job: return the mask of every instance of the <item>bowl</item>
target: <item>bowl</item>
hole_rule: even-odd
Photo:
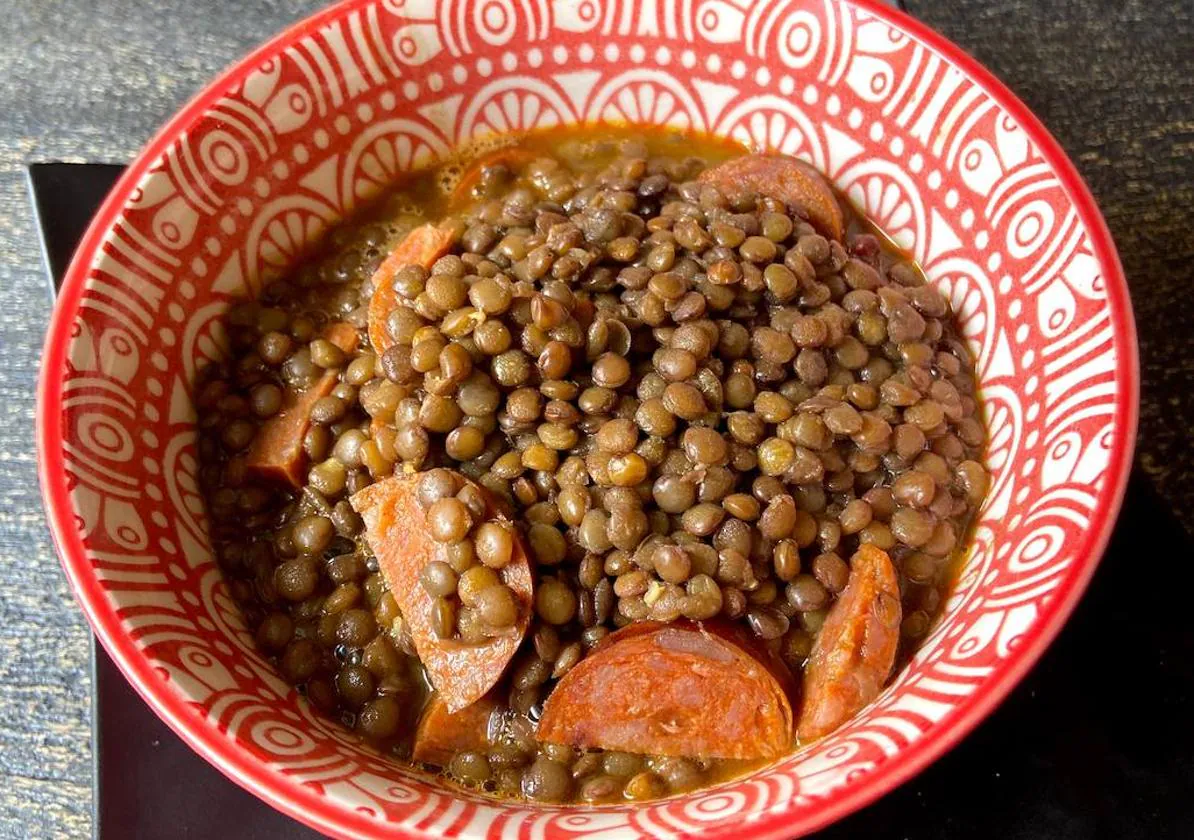
[[[64,570],[99,639],[143,698],[197,752],[265,802],[320,830],[339,837],[791,837],[820,827],[890,790],[953,746],[1008,693],[1058,632],[1096,567],[1117,514],[1128,476],[1137,417],[1137,350],[1126,284],[1106,227],[1073,166],[1025,106],[965,54],[925,27],[870,0],[640,0],[348,0],[292,27],[225,72],[166,124],[114,188],[80,246],[55,309],[44,349],[37,431],[44,504]],[[330,227],[410,168],[427,164],[479,135],[586,121],[660,124],[711,132],[810,160],[917,260],[952,302],[977,361],[990,437],[987,461],[994,476],[957,587],[924,645],[871,707],[828,737],[744,779],[647,805],[556,808],[483,800],[391,763],[315,713],[256,650],[211,554],[197,482],[195,415],[188,387],[199,367],[222,352],[221,311],[284,272]]]

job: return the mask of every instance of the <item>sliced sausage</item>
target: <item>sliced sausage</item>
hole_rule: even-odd
[[[673,623],[639,622],[614,633],[562,678],[546,701],[538,732],[539,740],[581,747],[693,758],[742,759],[768,759],[789,751],[793,743],[792,680],[784,665],[756,649],[741,630],[720,622],[698,623],[683,621]]]
[[[830,611],[815,641],[805,668],[803,699],[797,730],[798,737],[803,742],[819,738],[833,731],[878,696],[892,669],[898,645],[901,620],[901,606],[898,579],[890,559],[885,552],[871,545],[862,545],[853,557],[847,585]]]
[[[466,204],[473,198],[473,190],[480,181],[483,173],[486,168],[498,165],[504,165],[512,169],[528,164],[537,157],[534,153],[521,147],[511,146],[494,151],[474,161],[461,176],[449,198],[449,207],[457,207]]]
[[[811,165],[792,157],[756,154],[730,159],[700,174],[699,180],[720,187],[724,192],[748,191],[802,206],[807,212],[809,220],[818,231],[829,238],[841,240],[844,229],[843,211],[827,179]]]
[[[339,370],[326,370],[316,382],[300,393],[288,391],[281,409],[261,426],[251,444],[247,456],[247,467],[260,476],[287,484],[297,490],[303,485],[305,461],[303,442],[311,421],[311,410],[317,401],[331,393],[339,379]],[[348,355],[357,348],[358,332],[348,323],[336,322],[324,330],[323,337]]]
[[[458,711],[482,697],[497,681],[525,635],[533,603],[532,578],[524,545],[516,534],[513,558],[498,574],[502,581],[512,589],[519,605],[519,617],[510,631],[475,645],[437,637],[431,627],[432,598],[418,581],[423,567],[436,557],[436,545],[426,525],[425,513],[417,501],[418,473],[392,475],[354,494],[349,501],[365,522],[367,540],[378,561],[379,568],[406,621],[417,652],[431,682],[450,712]],[[489,519],[503,519],[490,495],[479,486],[487,501]]]
[[[410,265],[420,265],[429,270],[436,261],[448,252],[455,238],[453,230],[447,226],[425,224],[411,230],[396,246],[376,270],[372,277],[373,292],[368,305],[368,333],[370,342],[375,352],[380,355],[393,344],[386,327],[387,318],[402,302],[393,287],[393,280],[400,269]]]
[[[488,746],[488,736],[491,720],[499,705],[489,694],[458,711],[452,712],[439,694],[433,694],[429,699],[420,718],[415,735],[412,753],[413,761],[446,767],[456,753],[470,751],[484,752]]]

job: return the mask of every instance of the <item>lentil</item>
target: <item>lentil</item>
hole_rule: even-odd
[[[864,542],[893,552],[903,593],[902,657],[927,633],[944,597],[951,560],[990,484],[971,362],[958,340],[947,301],[905,260],[850,215],[844,242],[816,234],[801,210],[765,196],[735,195],[690,179],[725,149],[668,140],[553,135],[525,140],[533,155],[486,162],[456,213],[454,241],[430,267],[406,266],[391,281],[400,303],[381,324],[388,347],[337,345],[323,329],[340,317],[359,330],[367,324],[367,297],[387,239],[446,210],[437,175],[416,175],[379,209],[378,221],[334,232],[329,254],[269,290],[270,305],[246,304],[230,312],[227,328],[236,359],[207,368],[197,388],[202,478],[220,561],[258,643],[316,706],[385,748],[408,749],[414,717],[425,701],[413,640],[347,496],[393,472],[423,471],[416,493],[438,552],[418,575],[438,638],[477,645],[526,618],[531,638],[496,691],[504,725],[491,744],[455,753],[442,770],[462,785],[547,802],[641,800],[698,787],[732,770],[685,759],[590,753],[535,742],[533,721],[549,691],[611,630],[630,621],[721,618],[741,623],[799,670],[849,575],[847,559]],[[319,381],[301,437],[301,491],[290,495],[259,481],[248,466],[256,433]],[[503,578],[522,544],[536,578],[534,603],[524,606]]]

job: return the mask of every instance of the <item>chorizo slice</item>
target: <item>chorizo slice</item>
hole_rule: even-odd
[[[486,168],[498,165],[504,165],[512,169],[526,165],[536,159],[537,154],[516,145],[496,150],[474,161],[460,177],[449,198],[449,207],[457,207],[468,203],[473,197],[473,190],[480,181]]]
[[[417,725],[412,752],[412,759],[419,762],[445,767],[457,753],[468,751],[485,751],[488,747],[488,735],[494,712],[499,708],[497,703],[489,694],[456,712],[450,711],[444,699],[438,694],[433,694],[428,700]]]
[[[281,409],[260,427],[251,444],[246,459],[247,467],[260,476],[286,484],[297,490],[302,486],[306,459],[303,448],[304,437],[310,425],[312,408],[318,400],[330,394],[338,383],[339,370],[327,370],[307,389],[298,393],[288,391]],[[322,336],[348,355],[355,351],[359,340],[357,332],[350,324],[336,321],[324,331]]]
[[[696,623],[683,621],[671,623],[640,622],[613,633],[561,679],[547,700],[538,728],[538,740],[580,747],[694,758],[739,759],[770,759],[784,754],[793,745],[792,679],[783,664],[755,650],[743,632],[719,622]]]
[[[827,179],[812,166],[798,159],[786,156],[754,154],[728,160],[700,174],[699,180],[719,187],[726,191],[745,190],[803,206],[813,226],[822,234],[832,239],[841,240],[844,230],[844,218],[842,209]]]
[[[418,473],[397,473],[354,494],[349,501],[364,521],[366,539],[375,554],[382,574],[409,627],[414,646],[432,684],[450,712],[456,712],[481,698],[498,680],[525,635],[533,603],[533,584],[525,547],[516,534],[512,559],[499,573],[500,580],[513,590],[518,606],[518,618],[509,631],[476,644],[436,637],[431,625],[432,598],[419,582],[420,572],[427,563],[436,558],[436,547],[417,497]],[[488,502],[487,518],[504,520],[488,491],[478,488]]]
[[[871,545],[862,545],[853,557],[847,585],[829,612],[814,644],[804,671],[803,698],[797,729],[799,740],[806,742],[829,734],[878,696],[892,669],[898,645],[901,620],[901,607],[898,577],[887,553]]]
[[[394,248],[372,275],[373,291],[368,304],[368,333],[370,342],[375,352],[380,355],[394,343],[390,337],[386,325],[387,318],[402,302],[393,287],[393,281],[399,270],[410,265],[420,265],[429,270],[436,261],[448,252],[455,238],[453,230],[448,226],[425,224],[411,230]]]

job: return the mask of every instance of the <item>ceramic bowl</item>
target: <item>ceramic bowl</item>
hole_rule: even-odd
[[[973,60],[926,28],[869,0],[348,0],[290,28],[224,73],[172,119],[129,167],[92,224],[67,275],[45,344],[37,431],[45,506],[63,566],[97,636],[144,699],[196,751],[263,800],[328,834],[345,837],[587,838],[789,837],[815,829],[879,796],[949,749],[1005,696],[1057,633],[1094,571],[1118,510],[1129,470],[1137,408],[1137,350],[1125,281],[1105,225],[1071,163],[1028,110]],[[925,644],[874,704],[836,733],[745,779],[648,805],[551,808],[478,799],[391,763],[312,710],[256,650],[211,553],[197,481],[195,414],[189,388],[197,370],[222,352],[221,312],[287,270],[329,228],[409,169],[430,163],[477,135],[589,121],[665,125],[711,132],[810,160],[921,262],[928,276],[951,300],[978,361],[994,475],[957,588]]]

